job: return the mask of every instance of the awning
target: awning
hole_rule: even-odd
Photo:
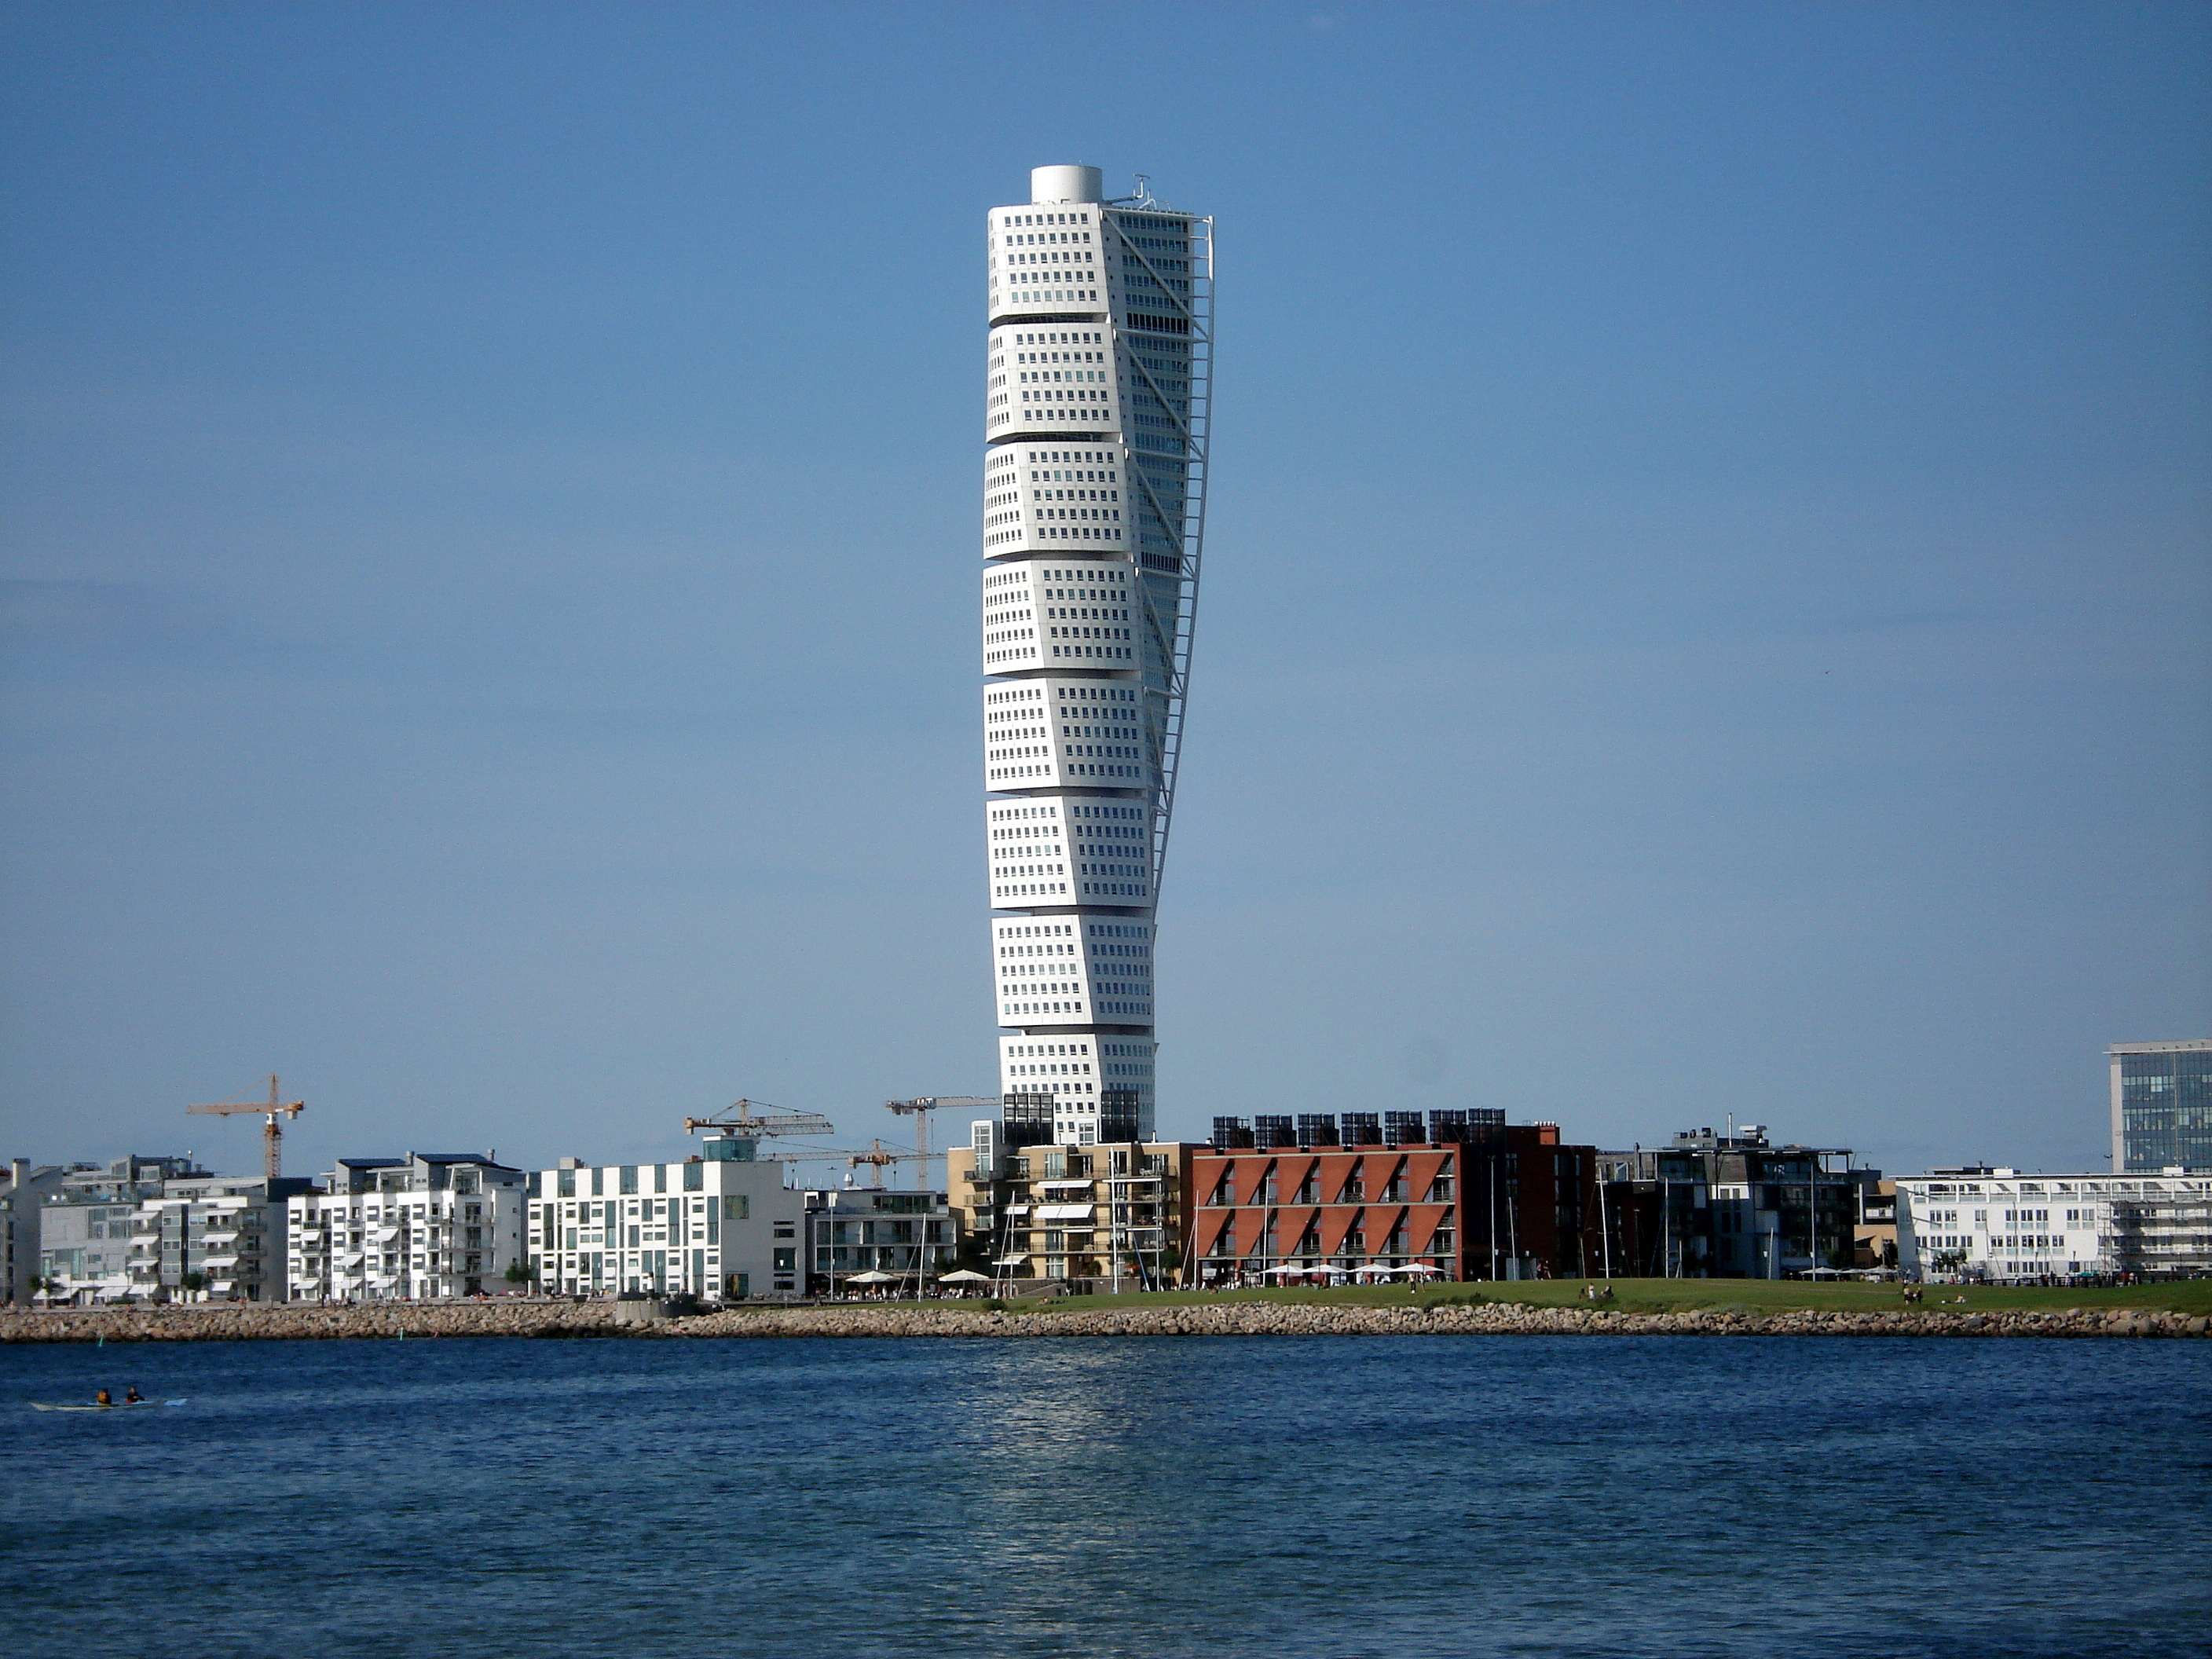
[[[1037,1187],[1048,1190],[1079,1188],[1087,1191],[1093,1183],[1091,1178],[1081,1179],[1048,1180],[1032,1183]]]
[[[1093,1218],[1094,1206],[1087,1204],[1048,1204],[1036,1206],[1035,1215],[1037,1219],[1047,1221],[1090,1221]]]
[[[1024,1264],[1030,1259],[1026,1254],[1019,1254],[994,1260],[992,1265],[998,1267],[1014,1267]]]

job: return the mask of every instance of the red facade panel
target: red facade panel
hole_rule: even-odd
[[[1244,1149],[1199,1153],[1192,1161],[1193,1188],[1200,1197],[1193,1210],[1188,1261],[1195,1278],[1256,1275],[1273,1267],[1322,1263],[1346,1271],[1370,1265],[1401,1266],[1418,1259],[1451,1278],[1469,1279],[1586,1276],[1598,1260],[1595,1149],[1562,1145],[1553,1125],[1497,1127],[1467,1143],[1336,1149]],[[1218,1248],[1233,1217],[1236,1249],[1225,1256]]]

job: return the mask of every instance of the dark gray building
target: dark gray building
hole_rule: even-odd
[[[1599,1155],[1604,1212],[1605,1269],[1611,1276],[1773,1278],[1853,1267],[1855,1237],[1868,1194],[1879,1186],[1880,1170],[1850,1167],[1849,1149],[1770,1146],[1763,1126],[1744,1126],[1724,1134],[1705,1128],[1680,1132],[1667,1146]]]

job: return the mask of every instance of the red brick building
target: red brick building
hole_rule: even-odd
[[[1193,1152],[1186,1282],[1202,1284],[1283,1282],[1284,1270],[1342,1272],[1425,1264],[1445,1279],[1474,1279],[1589,1277],[1600,1272],[1601,1250],[1596,1148],[1561,1144],[1556,1125],[1468,1127],[1465,1140],[1368,1145],[1213,1147]]]

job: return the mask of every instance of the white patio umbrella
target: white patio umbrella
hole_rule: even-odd
[[[988,1275],[969,1269],[960,1269],[940,1275],[939,1283],[989,1283],[990,1279]]]
[[[1395,1271],[1414,1275],[1437,1276],[1443,1271],[1429,1264],[1414,1262]]]
[[[874,1270],[870,1270],[848,1276],[847,1282],[853,1284],[886,1284],[896,1282],[895,1275]]]

